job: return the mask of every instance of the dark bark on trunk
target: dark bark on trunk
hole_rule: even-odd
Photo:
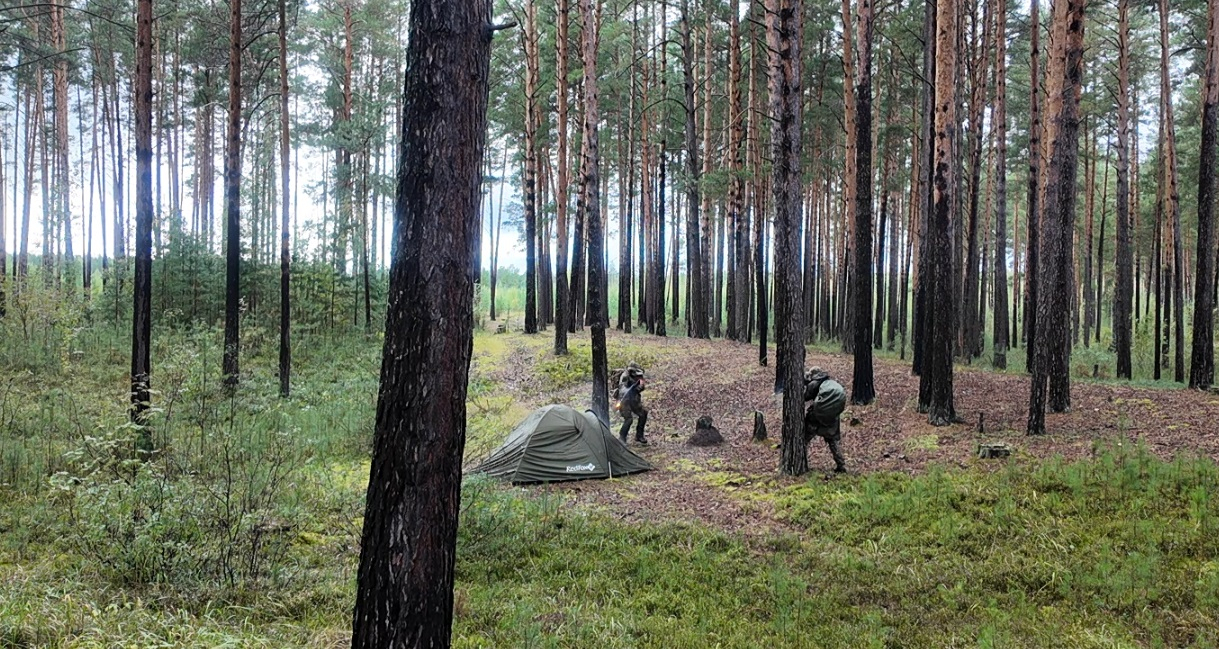
[[[741,340],[743,327],[737,299],[739,266],[738,258],[741,247],[741,221],[743,217],[744,185],[741,175],[743,164],[744,116],[742,112],[741,81],[742,54],[740,29],[738,13],[729,11],[729,25],[728,132],[727,161],[730,175],[728,191],[724,245],[727,252],[726,294],[725,299],[727,308],[726,336],[732,340]]]
[[[891,215],[891,205],[895,208],[895,203],[891,201],[893,194],[889,189],[890,180],[895,162],[892,141],[885,140],[884,169],[879,186],[881,194],[881,208],[876,233],[875,298],[873,334],[872,340],[874,349],[882,349],[884,345],[884,330],[887,319],[887,307],[888,287],[894,285],[893,273],[889,272],[887,266],[895,255],[891,249],[894,244],[890,222],[896,221],[895,215]],[[885,127],[892,127],[892,115],[890,114]]]
[[[472,350],[474,277],[470,273],[477,255],[482,158],[485,141],[492,9],[486,0],[413,0],[405,69],[404,106],[388,309],[374,442],[353,621],[352,649],[396,649],[412,647],[448,647],[451,641],[454,573],[469,364]]]
[[[970,167],[968,193],[968,228],[964,261],[959,349],[961,354],[967,361],[981,354],[982,323],[979,319],[982,285],[979,276],[981,266],[980,251],[981,226],[979,208],[982,190],[981,176],[984,139],[983,121],[985,97],[987,92],[985,54],[989,38],[989,3],[984,3],[982,36],[978,54],[974,55],[972,43],[977,40],[977,14],[976,3],[972,3],[969,12],[972,17],[972,37],[967,40],[972,45],[961,54],[970,61],[970,83],[972,90],[969,121]]]
[[[287,43],[286,0],[278,0],[279,33],[280,125],[281,200],[280,273],[280,338],[279,361],[280,396],[286,399],[290,393],[291,350],[290,339],[291,316],[290,281],[291,258],[290,251],[290,190],[289,157],[290,150],[289,89],[287,59]]]
[[[918,242],[914,294],[912,345],[912,374],[922,376],[925,372],[924,354],[930,343],[927,325],[931,318],[928,297],[932,268],[931,250],[928,239],[928,227],[934,207],[935,191],[932,184],[935,164],[935,115],[937,62],[936,58],[938,13],[936,0],[925,0],[923,32],[923,77],[919,173],[917,181],[919,188],[919,199],[915,208],[916,222],[912,233],[917,233]],[[930,382],[920,380],[919,411],[924,413],[930,405]]]
[[[1083,72],[1084,0],[1054,0],[1054,50],[1049,84],[1054,136],[1046,181],[1045,225],[1042,262],[1038,277],[1037,328],[1027,431],[1029,435],[1045,433],[1046,384],[1049,383],[1049,407],[1055,412],[1065,411],[1070,405],[1069,381],[1070,321],[1073,278],[1072,268],[1079,125],[1079,95]]]
[[[1031,104],[1030,115],[1027,184],[1027,245],[1025,278],[1026,284],[1024,299],[1024,337],[1026,349],[1026,371],[1032,372],[1036,347],[1038,290],[1041,219],[1040,192],[1042,133],[1040,106],[1040,15],[1039,0],[1032,0],[1031,11],[1031,77],[1034,81],[1030,99]]]
[[[1092,131],[1091,143],[1089,143],[1089,131],[1085,125],[1083,148],[1085,152],[1084,171],[1086,185],[1085,196],[1084,256],[1082,274],[1082,308],[1083,314],[1075,319],[1082,327],[1082,343],[1085,348],[1090,347],[1094,310],[1092,300],[1094,296],[1092,288],[1095,212],[1095,184],[1097,151],[1095,141],[1095,132]],[[1079,344],[1080,338],[1076,338],[1075,344]]]
[[[666,258],[665,232],[666,228],[666,140],[662,137],[659,147],[658,154],[657,202],[656,211],[656,240],[654,250],[654,260],[653,289],[655,297],[655,312],[648,315],[655,320],[655,335],[666,336],[666,286],[665,282],[666,268],[665,264]],[[664,84],[662,79],[662,98]]]
[[[1105,207],[1108,200],[1108,191],[1110,151],[1106,150],[1105,169],[1102,183],[1101,206],[1101,219],[1097,254],[1095,294],[1093,302],[1095,310],[1093,322],[1095,326],[1095,336],[1094,341],[1099,344],[1102,324],[1102,301],[1104,290],[1104,257],[1106,236],[1107,214]]]
[[[690,289],[688,293],[689,307],[687,313],[691,335],[695,338],[709,338],[706,298],[708,291],[704,272],[706,267],[703,250],[703,242],[707,237],[705,217],[701,216],[700,189],[701,173],[696,121],[695,84],[693,65],[695,50],[692,38],[693,28],[690,21],[688,0],[684,0],[682,7],[682,57],[685,99],[686,189],[686,242],[687,270]]]
[[[574,315],[570,307],[571,299],[568,276],[568,226],[567,217],[569,181],[568,174],[568,83],[567,79],[569,8],[568,0],[557,0],[556,76],[557,126],[557,173],[555,191],[557,248],[556,253],[555,330],[554,355],[564,355],[568,353],[567,335]],[[539,70],[535,69],[540,56],[538,51],[540,38],[537,22],[537,8],[531,0],[527,6],[532,53],[534,64],[534,93],[536,97]],[[535,120],[540,118],[535,114]]]
[[[1170,337],[1175,341],[1174,358],[1174,381],[1184,382],[1184,374],[1183,255],[1180,220],[1180,210],[1177,181],[1177,155],[1175,137],[1175,126],[1169,74],[1168,16],[1169,8],[1166,0],[1160,0],[1159,7],[1161,57],[1160,62],[1160,80],[1162,123],[1162,191],[1163,215],[1171,229],[1171,258],[1164,259],[1165,284],[1162,290],[1172,292],[1165,296],[1164,362],[1166,367]]]
[[[857,128],[856,141],[856,182],[854,268],[854,331],[848,334],[854,336],[854,358],[851,402],[858,405],[871,403],[875,398],[872,351],[872,182],[872,93],[871,70],[873,25],[872,16],[872,0],[858,0],[857,19],[857,62],[855,84]]]
[[[718,338],[724,336],[723,323],[724,297],[725,233],[724,216],[721,205],[719,214],[715,220],[715,238],[714,242],[715,256],[715,268],[714,283],[712,287],[713,315],[712,328],[712,335]]]
[[[1130,91],[1129,83],[1130,49],[1129,0],[1119,0],[1118,6],[1119,16],[1118,37],[1119,59],[1119,70],[1117,104],[1117,174],[1115,204],[1116,208],[1116,280],[1113,319],[1114,341],[1117,358],[1117,377],[1130,379],[1132,374],[1131,360],[1132,322],[1131,295],[1134,289],[1134,278],[1131,267],[1132,247],[1132,229],[1130,206]]]
[[[230,33],[228,128],[226,142],[225,165],[226,235],[226,289],[223,370],[224,383],[231,388],[236,386],[239,380],[240,264],[241,111],[242,91],[241,83],[242,27],[241,0],[231,0]]]
[[[680,233],[682,218],[682,201],[680,195],[675,195],[674,199],[675,207],[673,215],[672,229],[669,249],[671,253],[669,260],[669,270],[670,292],[672,296],[671,305],[672,310],[670,321],[676,324],[680,317],[679,309],[681,300],[680,283]],[[684,299],[689,300],[688,293]]]
[[[953,91],[956,78],[956,43],[957,13],[956,0],[940,0],[936,20],[935,110],[934,169],[933,179],[934,205],[926,228],[927,242],[926,262],[921,269],[927,273],[924,365],[920,380],[920,403],[926,394],[925,410],[932,425],[941,426],[951,424],[956,418],[953,395],[953,341],[956,328],[956,303],[953,298],[954,288],[952,242],[957,191],[955,174],[956,102]]]
[[[582,331],[585,325],[586,287],[586,276],[588,260],[586,256],[588,203],[596,194],[589,195],[587,187],[582,186],[577,196],[575,218],[573,223],[572,240],[572,256],[568,310],[568,333]],[[588,173],[584,167],[588,158],[587,144],[582,137],[580,155],[581,161],[580,170],[581,175]]]
[[[768,297],[766,267],[766,235],[765,200],[761,182],[755,185],[755,210],[753,238],[754,246],[753,253],[756,302],[756,325],[758,333],[759,366],[765,367],[768,363],[767,337],[769,328],[768,319]],[[799,214],[801,197],[798,193],[793,199],[796,213]],[[776,303],[776,322],[784,306]],[[796,231],[797,241],[799,240],[799,221],[797,221]],[[798,245],[795,259],[799,260]]]
[[[594,5],[597,0],[580,0],[583,23],[582,36],[584,108],[583,114],[584,188],[588,241],[588,312],[590,319],[592,358],[592,388],[591,403],[593,412],[605,423],[609,423],[607,354],[605,335],[606,323],[602,303],[604,264],[600,192],[599,165],[599,126],[596,60],[598,37],[598,20]]]
[[[770,71],[771,117],[774,121],[772,198],[775,207],[776,293],[780,305],[776,334],[779,359],[775,364],[784,372],[779,382],[786,387],[783,397],[780,470],[786,475],[800,475],[808,470],[807,448],[803,431],[804,406],[802,384],[804,356],[800,277],[801,177],[801,42],[803,34],[801,0],[768,0],[766,18]],[[759,291],[759,305],[764,299],[765,291]],[[763,218],[760,209],[755,218]]]
[[[1219,0],[1210,0],[1208,4],[1205,75],[1199,172],[1197,264],[1194,299],[1193,334],[1189,385],[1193,388],[1206,388],[1214,383],[1214,368],[1213,315],[1215,248],[1213,219],[1215,196],[1215,169],[1217,133],[1219,126],[1219,32]]]
[[[1010,342],[1008,311],[1007,258],[1007,177],[1006,172],[1007,150],[1006,72],[1006,0],[996,0],[996,33],[995,40],[996,90],[993,120],[996,144],[995,191],[996,206],[995,217],[994,301],[993,364],[999,370],[1007,368],[1007,353]]]
[[[152,0],[140,0],[137,5],[136,61],[134,99],[136,170],[136,260],[133,299],[131,378],[131,420],[139,429],[136,446],[142,460],[149,459],[153,450],[153,442],[147,419],[147,413],[150,407],[150,384],[151,362],[150,355],[152,276],[152,116],[151,112],[152,92],[152,29],[153,13]]]
[[[625,148],[626,156],[620,165],[620,192],[625,191],[625,196],[620,196],[620,202],[625,197],[626,207],[620,224],[619,257],[619,283],[617,328],[627,333],[632,331],[632,306],[633,252],[632,247],[635,224],[634,211],[634,195],[635,157],[633,132],[635,121],[635,96],[632,88],[628,95],[628,110],[626,122],[620,132],[620,137],[626,140],[625,145],[620,144],[620,151]],[[631,71],[632,80],[634,75],[632,66]]]

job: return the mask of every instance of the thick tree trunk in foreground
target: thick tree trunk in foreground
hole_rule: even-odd
[[[768,0],[766,18],[770,71],[770,114],[774,121],[773,140],[773,177],[772,192],[775,210],[776,298],[781,307],[776,331],[777,353],[782,357],[776,364],[785,373],[780,382],[784,385],[780,469],[786,475],[800,475],[808,470],[807,448],[803,432],[804,407],[802,384],[804,357],[803,335],[804,315],[801,305],[800,265],[801,189],[801,78],[802,0]]]
[[[1215,248],[1213,219],[1215,195],[1216,130],[1219,125],[1219,37],[1219,0],[1209,0],[1208,8],[1205,79],[1201,139],[1201,155],[1199,167],[1197,264],[1195,285],[1191,363],[1189,385],[1193,388],[1208,388],[1214,381],[1213,313]]]
[[[406,61],[403,119],[395,213],[395,235],[373,453],[362,538],[352,637],[352,649],[395,649],[449,646],[451,641],[454,567],[460,495],[461,464],[466,430],[466,398],[473,329],[474,260],[477,256],[482,158],[485,141],[491,32],[491,5],[485,0],[413,0]]]
[[[951,236],[957,191],[954,153],[956,100],[953,92],[956,76],[956,39],[957,11],[956,0],[940,0],[936,20],[935,113],[934,160],[932,182],[934,201],[927,227],[927,258],[922,270],[927,272],[924,332],[923,371],[920,377],[920,395],[927,395],[926,408],[930,424],[940,426],[951,424],[956,418],[953,395],[953,342],[956,329],[956,304],[953,298],[953,261]]]
[[[1054,0],[1054,49],[1050,63],[1050,104],[1055,108],[1049,117],[1054,121],[1052,153],[1047,171],[1042,264],[1038,277],[1037,326],[1027,434],[1045,434],[1046,387],[1048,381],[1050,408],[1059,413],[1069,407],[1069,365],[1073,243],[1079,121],[1079,94],[1083,71],[1084,0]]]
[[[603,278],[605,271],[603,249],[604,241],[600,197],[597,69],[598,21],[599,11],[594,6],[600,0],[580,0],[581,13],[583,20],[582,38],[584,107],[582,138],[586,155],[584,163],[584,191],[586,198],[586,219],[588,230],[588,315],[590,319],[592,358],[592,387],[591,404],[593,412],[604,422],[609,422],[607,353],[605,334],[608,319],[603,308]]]

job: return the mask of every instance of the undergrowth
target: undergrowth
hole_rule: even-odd
[[[455,647],[1216,647],[1219,639],[1219,469],[1210,459],[1161,461],[1142,449],[1115,446],[1086,461],[1014,461],[1001,470],[934,470],[924,475],[883,474],[793,483],[735,473],[711,464],[698,478],[743,498],[764,499],[790,530],[740,538],[694,523],[624,523],[608,512],[576,506],[550,493],[467,478],[463,492],[457,564]],[[218,332],[206,326],[159,332],[154,349],[158,454],[147,465],[133,461],[125,405],[123,333],[95,326],[53,331],[26,349],[19,333],[0,342],[0,581],[0,647],[334,647],[348,644],[376,390],[379,338],[302,334],[291,400],[276,398],[273,332],[253,326],[238,399],[224,397],[215,369],[221,347]],[[502,338],[479,334],[470,389],[468,458],[496,443],[519,418],[523,405],[495,379],[510,351]],[[588,343],[576,336],[570,357],[542,360],[539,372],[552,387],[587,381]],[[656,363],[656,349],[634,340],[610,347],[610,366]]]

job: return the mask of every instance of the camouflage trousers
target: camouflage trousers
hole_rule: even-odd
[[[623,423],[620,429],[619,434],[620,440],[625,444],[634,417],[638,417],[635,436],[636,441],[644,441],[644,430],[647,420],[648,410],[643,407],[640,399],[629,399],[620,402],[620,413],[623,418]]]
[[[823,425],[811,417],[806,417],[804,424],[804,431],[806,443],[812,440],[813,436],[819,436],[826,442],[835,463],[835,472],[841,473],[846,471],[845,458],[841,450],[841,434],[840,423],[836,418],[832,425]]]

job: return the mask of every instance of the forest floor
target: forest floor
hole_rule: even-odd
[[[652,472],[617,480],[556,483],[543,489],[573,497],[574,502],[608,508],[617,518],[630,521],[696,521],[731,532],[762,534],[792,528],[754,495],[806,480],[778,476],[781,396],[774,394],[774,348],[768,349],[768,366],[759,365],[758,345],[662,336],[608,334],[611,360],[639,357],[645,361],[648,381],[643,403],[648,409],[647,446],[629,445],[656,467]],[[1111,445],[1141,444],[1161,459],[1199,456],[1219,461],[1219,393],[1135,386],[1112,381],[1072,380],[1072,408],[1064,414],[1047,413],[1047,435],[1030,437],[1024,433],[1028,409],[1029,376],[958,365],[954,377],[955,407],[961,423],[945,427],[932,427],[917,409],[918,377],[911,374],[909,361],[890,358],[875,359],[876,400],[868,406],[848,406],[842,416],[843,448],[852,475],[880,472],[925,473],[930,467],[989,468],[1003,462],[976,458],[980,442],[1003,442],[1012,448],[1016,460],[1059,457],[1069,461],[1094,457]],[[580,409],[587,407],[589,382],[570,383],[555,391],[538,359],[548,357],[554,334],[547,331],[536,337],[507,334],[492,348],[507,361],[494,363],[490,376],[517,401],[517,414],[550,403],[568,403]],[[809,347],[805,367],[820,366],[850,391],[854,357]],[[686,444],[698,417],[710,416],[726,441],[719,446],[700,448]],[[809,442],[809,469],[828,481],[836,479],[828,449],[818,437]],[[766,442],[752,441],[754,410],[762,412],[770,435]],[[588,353],[577,335],[572,336],[573,353]],[[622,420],[616,417],[611,425],[616,434]]]
[[[875,361],[877,402],[842,414],[849,474],[833,474],[826,446],[814,439],[805,477],[778,475],[779,401],[773,394],[773,367],[759,367],[756,345],[609,332],[609,364],[620,368],[633,359],[647,368],[648,446],[631,445],[655,470],[618,479],[515,487],[469,475],[464,482],[455,571],[454,646],[459,648],[544,647],[662,648],[1053,647],[1219,647],[1219,426],[1219,397],[1210,393],[1090,380],[1075,381],[1072,412],[1047,416],[1048,436],[1024,436],[1027,376],[957,366],[955,392],[960,424],[934,429],[915,410],[916,383],[907,363],[882,352]],[[226,396],[215,374],[221,331],[158,331],[158,460],[144,464],[127,458],[125,337],[109,327],[91,327],[69,341],[78,354],[0,336],[0,647],[348,647],[381,351],[375,335],[321,332],[297,337],[291,400],[277,398],[275,345],[251,332],[239,400]],[[570,336],[570,355],[553,356],[553,331],[535,335],[476,333],[467,408],[467,467],[486,457],[533,408],[553,402],[586,408],[591,390],[588,331]],[[806,357],[850,387],[851,357],[811,346]],[[709,449],[685,444],[700,416],[710,416],[727,441]],[[1001,440],[1015,449],[1008,460],[977,460],[976,445]],[[770,439],[752,442],[753,412],[764,414]],[[1080,351],[1076,372],[1090,373],[1092,357]]]

